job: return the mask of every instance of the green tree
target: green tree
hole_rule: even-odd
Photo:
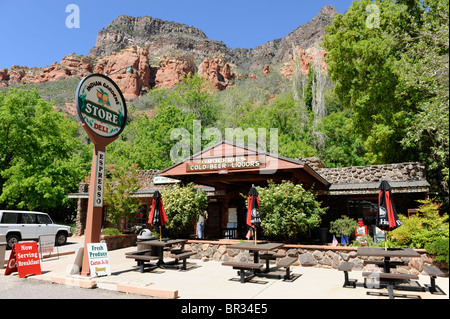
[[[370,162],[377,163],[396,162],[411,158],[411,154],[405,149],[399,149],[399,144],[405,129],[410,123],[410,119],[405,111],[406,103],[397,97],[396,90],[398,83],[394,62],[401,58],[401,44],[395,42],[393,38],[385,36],[401,29],[408,20],[407,6],[398,1],[376,1],[375,3],[380,9],[380,26],[376,28],[369,28],[366,22],[368,17],[366,7],[373,2],[369,0],[363,0],[358,2],[354,2],[345,15],[338,15],[326,30],[328,34],[324,38],[324,46],[327,51],[328,72],[335,83],[335,91],[344,106],[352,108],[356,132],[362,135],[364,139]]]
[[[411,22],[416,32],[412,35],[406,32],[398,35],[406,44],[408,54],[403,55],[402,59],[396,62],[396,68],[402,87],[400,94],[405,97],[412,97],[418,102],[413,117],[413,124],[406,129],[406,133],[401,142],[406,147],[415,146],[420,156],[420,160],[426,164],[428,168],[427,178],[434,184],[438,184],[447,196],[448,202],[449,184],[449,167],[448,163],[449,147],[449,67],[448,63],[449,45],[449,5],[448,0],[428,0],[423,2],[427,9],[423,11],[420,18]]]
[[[147,102],[139,102],[154,104],[154,109],[151,118],[138,112],[132,114],[130,122],[125,128],[119,139],[108,147],[109,157],[107,157],[108,162],[117,164],[124,167],[128,167],[135,162],[143,169],[162,169],[174,164],[171,150],[180,140],[188,144],[189,154],[193,154],[193,141],[194,121],[200,120],[202,129],[214,124],[217,117],[217,105],[212,93],[208,89],[208,81],[195,75],[183,78],[182,83],[171,89],[163,89],[153,90],[144,98]],[[175,129],[179,129],[186,133],[186,138],[172,135]],[[203,146],[208,142],[204,141]]]
[[[200,78],[196,72],[193,76],[185,76],[180,85],[175,86],[174,93],[169,97],[171,98],[170,103],[185,111],[186,112],[195,114],[198,120],[201,120],[203,126],[207,126],[214,125],[217,120],[218,106],[214,97],[212,84],[206,79],[201,77]]]
[[[353,235],[358,225],[357,221],[346,216],[344,218],[340,218],[330,222],[330,233],[336,234],[336,235],[340,237],[343,236],[349,236]]]
[[[58,207],[65,212],[65,216],[55,216],[62,221],[73,213],[74,207],[73,200],[67,198],[67,194],[76,190],[81,179],[86,176],[90,166],[90,155],[87,147],[82,144],[76,137],[77,133],[77,124],[53,109],[51,105],[40,97],[36,89],[29,90],[10,88],[6,94],[0,92],[0,202],[4,207],[47,211]]]
[[[345,15],[337,15],[331,26],[327,27],[323,45],[327,51],[328,72],[335,83],[335,91],[344,107],[352,109],[355,133],[361,136],[364,141],[367,160],[371,163],[383,163],[420,160],[428,164],[434,184],[441,183],[441,187],[448,196],[448,24],[448,0],[421,0],[363,0],[354,2]],[[370,22],[370,17],[379,13],[379,25]],[[375,5],[378,11],[367,12],[369,5]]]
[[[127,219],[134,222],[136,214],[140,206],[140,199],[132,195],[139,190],[140,187],[137,176],[139,168],[135,163],[128,169],[112,165],[108,165],[108,172],[112,175],[112,180],[106,180],[104,194],[104,201],[105,205],[108,205],[108,221],[115,225],[119,230],[123,231],[123,227],[122,220]]]
[[[322,125],[321,130],[326,137],[324,147],[318,150],[318,155],[324,162],[327,167],[358,166],[365,165],[366,161],[364,157],[365,153],[363,142],[359,136],[354,133],[353,122],[351,116],[352,113],[350,109],[345,109],[347,110],[332,113],[322,119]]]
[[[199,213],[203,212],[206,208],[208,203],[207,195],[204,191],[194,188],[193,182],[184,186],[176,184],[161,191],[163,203],[168,220],[163,229],[164,236],[188,238],[194,230],[194,226],[198,218]]]
[[[195,115],[191,113],[184,113],[179,109],[172,105],[160,105],[156,110],[152,118],[148,118],[147,115],[138,115],[127,125],[118,140],[108,146],[108,152],[107,161],[123,167],[130,167],[133,163],[137,164],[143,169],[162,169],[174,164],[171,159],[170,154],[171,148],[175,145],[177,141],[171,139],[171,131],[177,128],[186,129],[192,137],[193,123],[196,119]]]
[[[305,93],[305,103],[308,109],[308,110],[312,111],[313,93],[313,82],[315,81],[316,77],[315,71],[314,64],[312,61],[309,66],[308,77],[308,81]]]
[[[280,184],[276,184],[269,180],[269,184],[266,188],[256,187],[259,194],[260,214],[262,223],[261,226],[264,234],[281,238],[289,243],[295,241],[298,233],[304,233],[319,226],[321,222],[321,216],[325,214],[326,208],[321,207],[319,202],[316,199],[316,195],[311,191],[306,191],[300,184],[294,185],[292,182],[284,181]]]

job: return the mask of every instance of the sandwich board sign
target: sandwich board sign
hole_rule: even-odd
[[[80,81],[76,91],[75,98],[77,106],[77,112],[83,127],[87,133],[94,145],[94,149],[91,172],[89,197],[86,221],[85,244],[81,275],[88,276],[91,269],[89,261],[87,244],[96,243],[100,242],[100,236],[102,224],[103,202],[103,194],[106,168],[106,146],[113,142],[123,130],[126,124],[127,116],[127,109],[126,102],[119,87],[115,84],[113,80],[106,76],[101,74],[91,74]]]
[[[41,268],[39,256],[37,242],[23,242],[21,243],[17,243],[13,246],[7,266],[5,271],[5,275],[8,275],[14,272],[18,272],[19,278],[23,278],[27,276],[32,274],[37,275],[41,275]]]
[[[89,260],[90,270],[91,277],[97,276],[98,277],[102,276],[111,275],[110,267],[107,248],[106,243],[91,243],[87,244]]]

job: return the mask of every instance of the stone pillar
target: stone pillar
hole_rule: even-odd
[[[75,236],[80,236],[84,235],[86,226],[86,220],[88,203],[88,199],[84,198],[79,198],[78,201],[77,206],[76,227],[76,231]],[[79,193],[87,193],[89,189],[89,184],[87,183],[80,183],[79,188]]]

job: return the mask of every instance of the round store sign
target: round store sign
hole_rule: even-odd
[[[118,86],[108,77],[100,74],[93,74],[84,78],[79,84],[76,93],[77,111],[81,121],[86,124],[94,132],[100,136],[108,138],[114,137],[121,133],[126,124],[127,112],[126,102]]]

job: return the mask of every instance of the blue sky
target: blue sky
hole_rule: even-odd
[[[86,55],[95,44],[97,33],[119,15],[146,16],[182,23],[199,28],[211,39],[221,41],[233,48],[252,48],[278,38],[284,37],[299,26],[308,22],[326,5],[331,4],[342,14],[350,7],[352,0],[276,0],[158,0],[52,0],[0,0],[0,30],[1,34],[0,59],[0,68],[10,68],[13,64],[31,67],[43,67],[51,65],[55,61],[59,63],[63,57],[71,53]],[[80,28],[66,28],[66,18],[72,13],[65,10],[69,4],[76,4],[80,11]]]

